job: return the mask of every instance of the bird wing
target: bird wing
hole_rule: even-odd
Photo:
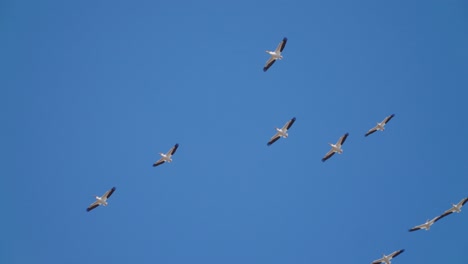
[[[291,120],[290,120],[283,126],[282,130],[285,131],[289,129],[290,129],[291,125],[292,126],[296,119],[294,116]]]
[[[382,257],[381,259],[375,260],[370,264],[378,264],[382,263],[384,259]]]
[[[459,205],[460,207],[460,203],[462,207],[466,202],[467,204],[468,200],[468,197],[467,197],[463,199],[459,202],[458,206]]]
[[[395,115],[393,114],[389,115],[391,116],[386,117],[383,121],[384,125],[385,124],[391,120]]]
[[[398,250],[390,254],[389,256],[391,256],[391,258],[394,258],[405,251],[404,249],[400,249],[402,250]]]
[[[282,52],[287,42],[287,38],[285,37],[286,38],[282,38],[284,39],[280,42],[275,50],[276,53],[281,52]]]
[[[263,69],[264,73],[265,72],[273,65],[276,60],[276,59],[271,56],[267,62],[266,63]]]
[[[270,140],[267,144],[269,146],[271,145],[279,139],[280,137],[278,133],[276,133]]]
[[[179,146],[178,142],[177,144],[176,144],[169,150],[168,154],[170,155],[174,155]]]
[[[443,214],[433,218],[433,219],[430,220],[431,223],[432,221],[432,225],[433,224],[444,217],[450,214],[451,213],[443,213]]]
[[[107,199],[111,196],[116,189],[114,186],[113,188],[106,192],[103,196],[104,197]]]
[[[88,212],[94,209],[99,206],[99,203],[96,201],[90,205],[86,210]]]
[[[345,141],[349,134],[350,133],[347,133],[345,134],[341,137],[340,138],[337,143],[337,145],[343,145]]]
[[[158,166],[164,163],[165,161],[164,162],[163,158],[159,159],[158,161],[153,164],[153,168],[154,167]]]
[[[335,153],[332,148],[322,159],[322,162],[324,162],[335,154]]]
[[[409,232],[412,232],[420,229],[425,225],[423,224],[416,226],[410,229],[409,228]]]
[[[441,215],[440,214],[440,218],[442,218],[449,215],[453,213],[452,208],[446,211]]]
[[[375,127],[371,129],[365,134],[366,137],[371,134],[377,131],[376,127]]]

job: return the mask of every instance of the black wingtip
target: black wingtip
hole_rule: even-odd
[[[264,73],[265,72],[269,69],[265,67],[263,69]]]
[[[289,38],[285,37],[284,36],[283,41],[287,41],[288,39]]]

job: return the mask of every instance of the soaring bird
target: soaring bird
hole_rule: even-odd
[[[350,133],[347,133],[340,137],[336,144],[332,144],[330,143],[328,144],[332,147],[330,151],[322,158],[322,162],[324,162],[331,157],[336,153],[341,154],[343,153],[342,146],[344,143],[349,134]]]
[[[416,230],[425,229],[426,231],[430,230],[430,227],[436,222],[447,215],[448,214],[443,214],[441,215],[436,217],[430,220],[429,219],[424,223],[420,225],[414,227],[410,229],[409,228],[409,232],[418,231]]]
[[[270,140],[267,144],[269,146],[273,144],[275,142],[281,137],[286,138],[288,137],[288,133],[287,133],[290,128],[294,123],[296,119],[294,116],[293,118],[286,123],[281,129],[277,128],[275,128],[277,132],[276,133]]]
[[[462,208],[464,204],[468,202],[468,197],[467,197],[463,199],[457,204],[452,204],[452,208],[451,208],[443,213],[442,216],[442,217],[450,214],[456,212],[456,213],[460,213]]]
[[[377,125],[368,131],[365,135],[366,137],[371,134],[377,131],[377,130],[382,131],[384,131],[386,123],[387,123],[396,115],[392,114],[391,115],[386,117],[382,122],[378,123],[377,124]]]
[[[283,59],[283,56],[281,54],[287,42],[287,38],[285,36],[274,51],[271,51],[267,50],[266,52],[271,55],[271,56],[264,66],[263,71],[265,72],[273,65],[276,60],[281,59],[279,60]]]
[[[166,162],[170,163],[171,161],[172,163],[172,154],[173,156],[178,148],[179,144],[175,144],[166,154],[162,153],[159,153],[161,157],[160,159],[153,164],[153,168],[154,167],[158,166]]]
[[[92,210],[100,205],[106,206],[108,205],[107,200],[113,193],[116,189],[115,187],[112,187],[112,189],[108,190],[105,194],[100,197],[99,196],[95,196],[96,201],[89,206],[86,210],[88,212]]]
[[[387,264],[391,264],[391,260],[406,250],[402,249],[400,249],[388,255],[383,254],[383,257],[379,259],[372,262],[372,264],[379,264],[383,263]]]

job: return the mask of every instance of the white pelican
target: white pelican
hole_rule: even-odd
[[[86,210],[88,212],[92,210],[100,205],[106,206],[108,205],[107,200],[113,193],[116,189],[114,186],[112,189],[108,190],[105,194],[100,197],[99,196],[95,196],[96,201],[89,206]]]
[[[263,71],[265,72],[273,65],[275,61],[279,59],[281,60],[283,57],[281,54],[287,42],[287,38],[285,36],[274,51],[271,51],[267,50],[266,52],[271,55],[271,56],[264,66]]]
[[[288,129],[292,126],[296,119],[294,116],[293,118],[286,123],[281,129],[277,128],[274,128],[278,131],[276,133],[270,140],[267,144],[269,146],[273,144],[275,142],[281,137],[286,138],[288,137],[288,132],[287,134]]]
[[[441,215],[444,216],[448,215],[452,213],[460,213],[462,208],[464,204],[468,202],[468,197],[467,197],[463,199],[457,204],[452,204],[452,208],[444,212],[445,213]]]
[[[168,163],[172,162],[172,155],[174,155],[179,145],[180,144],[175,144],[166,154],[162,153],[158,153],[161,155],[161,158],[153,164],[153,167],[159,166],[160,165],[164,163],[164,162],[168,162]]]
[[[391,264],[391,260],[400,254],[405,251],[403,248],[392,253],[387,256],[388,255],[383,254],[383,257],[379,259],[372,262],[372,264],[381,264],[379,263]]]
[[[412,232],[417,230],[424,229],[427,231],[428,231],[433,224],[437,221],[446,216],[446,214],[445,214],[438,216],[430,220],[428,219],[425,223],[414,227],[410,229],[409,228],[409,232]]]
[[[386,117],[382,122],[378,123],[377,124],[377,125],[368,131],[365,135],[366,137],[371,134],[377,131],[377,130],[382,131],[386,130],[384,126],[394,117],[394,114],[390,114],[392,115]]]
[[[342,148],[341,148],[349,134],[350,133],[346,133],[338,140],[336,144],[327,143],[333,148],[322,158],[322,162],[326,161],[328,159],[336,153],[340,154],[344,153],[343,152]]]

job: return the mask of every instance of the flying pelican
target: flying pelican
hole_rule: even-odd
[[[411,232],[422,229],[429,230],[432,225],[437,221],[446,216],[448,214],[445,214],[438,216],[430,220],[428,219],[425,223],[414,227],[410,229],[409,228],[409,232]]]
[[[329,145],[333,148],[322,158],[322,162],[324,162],[336,153],[340,154],[344,153],[343,152],[342,148],[341,148],[349,134],[350,133],[346,133],[338,140],[336,144],[333,144],[329,143]]]
[[[116,189],[115,187],[112,187],[112,189],[108,190],[105,194],[100,197],[99,196],[95,196],[96,201],[89,206],[86,210],[88,212],[92,210],[100,205],[106,206],[108,205],[107,200],[113,193]]]
[[[460,213],[462,208],[464,204],[468,202],[468,197],[467,197],[463,199],[457,204],[452,204],[452,208],[451,208],[443,213],[442,216],[445,216],[455,212],[458,213]]]
[[[266,52],[271,55],[271,56],[264,66],[263,71],[265,72],[273,65],[275,61],[279,59],[281,60],[283,57],[281,54],[287,42],[287,38],[285,36],[274,51],[271,51],[267,50]]]
[[[275,142],[281,137],[286,138],[288,137],[288,133],[287,132],[293,124],[295,122],[296,118],[294,117],[286,123],[281,129],[277,128],[274,128],[278,131],[276,133],[270,140],[267,144],[269,146],[273,144]]]
[[[161,158],[153,164],[153,167],[159,166],[165,162],[172,162],[172,155],[174,155],[179,145],[180,144],[175,144],[166,154],[162,153],[158,153],[161,155]]]
[[[368,131],[365,135],[366,137],[371,134],[377,131],[377,130],[382,131],[386,130],[384,126],[394,117],[394,114],[390,114],[392,115],[386,117],[382,122],[378,123],[377,124],[377,125]]]
[[[387,256],[388,255],[383,254],[383,257],[380,259],[373,261],[372,264],[381,264],[379,263],[391,264],[391,260],[400,254],[405,251],[403,248],[392,253]]]

